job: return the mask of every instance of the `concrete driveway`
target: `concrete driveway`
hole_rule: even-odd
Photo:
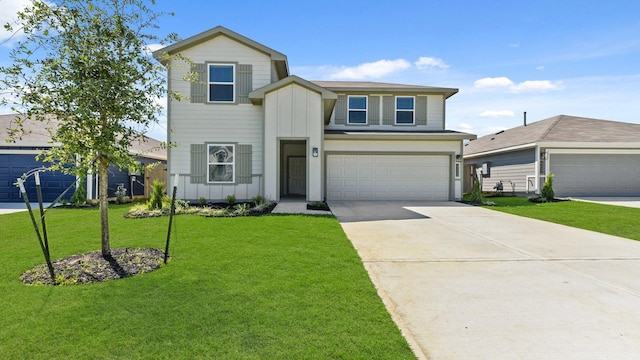
[[[357,250],[382,299],[419,358],[447,359],[640,359],[640,242],[567,227],[456,203],[332,202],[329,205]],[[393,220],[383,220],[387,211]]]

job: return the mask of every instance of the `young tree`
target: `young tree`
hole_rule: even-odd
[[[150,124],[156,122],[162,109],[158,100],[166,94],[164,70],[151,56],[148,45],[176,41],[175,33],[162,40],[151,33],[162,13],[153,11],[144,0],[32,0],[31,4],[18,14],[18,21],[4,26],[8,31],[22,31],[23,35],[11,52],[12,65],[0,67],[0,84],[17,100],[13,107],[25,119],[52,123],[52,141],[61,144],[41,154],[41,159],[55,163],[52,169],[83,176],[89,172],[98,174],[101,221],[101,248],[104,258],[111,255],[108,219],[108,167],[114,165],[122,168],[134,168],[136,164],[129,151],[133,142],[145,140],[143,136]],[[12,135],[19,136],[23,128],[19,122]]]

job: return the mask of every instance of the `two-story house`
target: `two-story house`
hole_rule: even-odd
[[[185,199],[221,200],[232,194],[238,199],[249,199],[259,194],[276,201],[287,196],[303,197],[308,201],[331,200],[455,200],[462,196],[462,165],[463,139],[475,139],[475,135],[445,130],[446,100],[459,90],[448,88],[368,82],[310,81],[289,74],[288,58],[283,54],[223,27],[219,26],[154,52],[154,56],[168,66],[169,90],[189,96],[189,101],[168,101],[168,141],[173,144],[168,153],[168,179],[179,173],[178,195]],[[190,73],[198,74],[197,80],[184,78]]]

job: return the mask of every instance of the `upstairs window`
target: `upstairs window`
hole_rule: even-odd
[[[235,183],[235,159],[234,155],[235,151],[235,144],[208,144],[208,177],[207,182],[212,183]]]
[[[367,124],[367,96],[348,96],[348,124]]]
[[[415,111],[415,97],[411,96],[396,96],[396,124],[405,125],[413,125],[415,117],[414,115]]]
[[[208,98],[210,102],[224,102],[233,103],[235,100],[235,64],[209,64],[208,68],[209,74],[208,80],[209,78],[208,86],[209,94]]]

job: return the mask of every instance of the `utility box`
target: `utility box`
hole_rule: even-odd
[[[490,175],[490,163],[488,162],[486,162],[482,164],[482,171],[483,177],[489,177]]]

